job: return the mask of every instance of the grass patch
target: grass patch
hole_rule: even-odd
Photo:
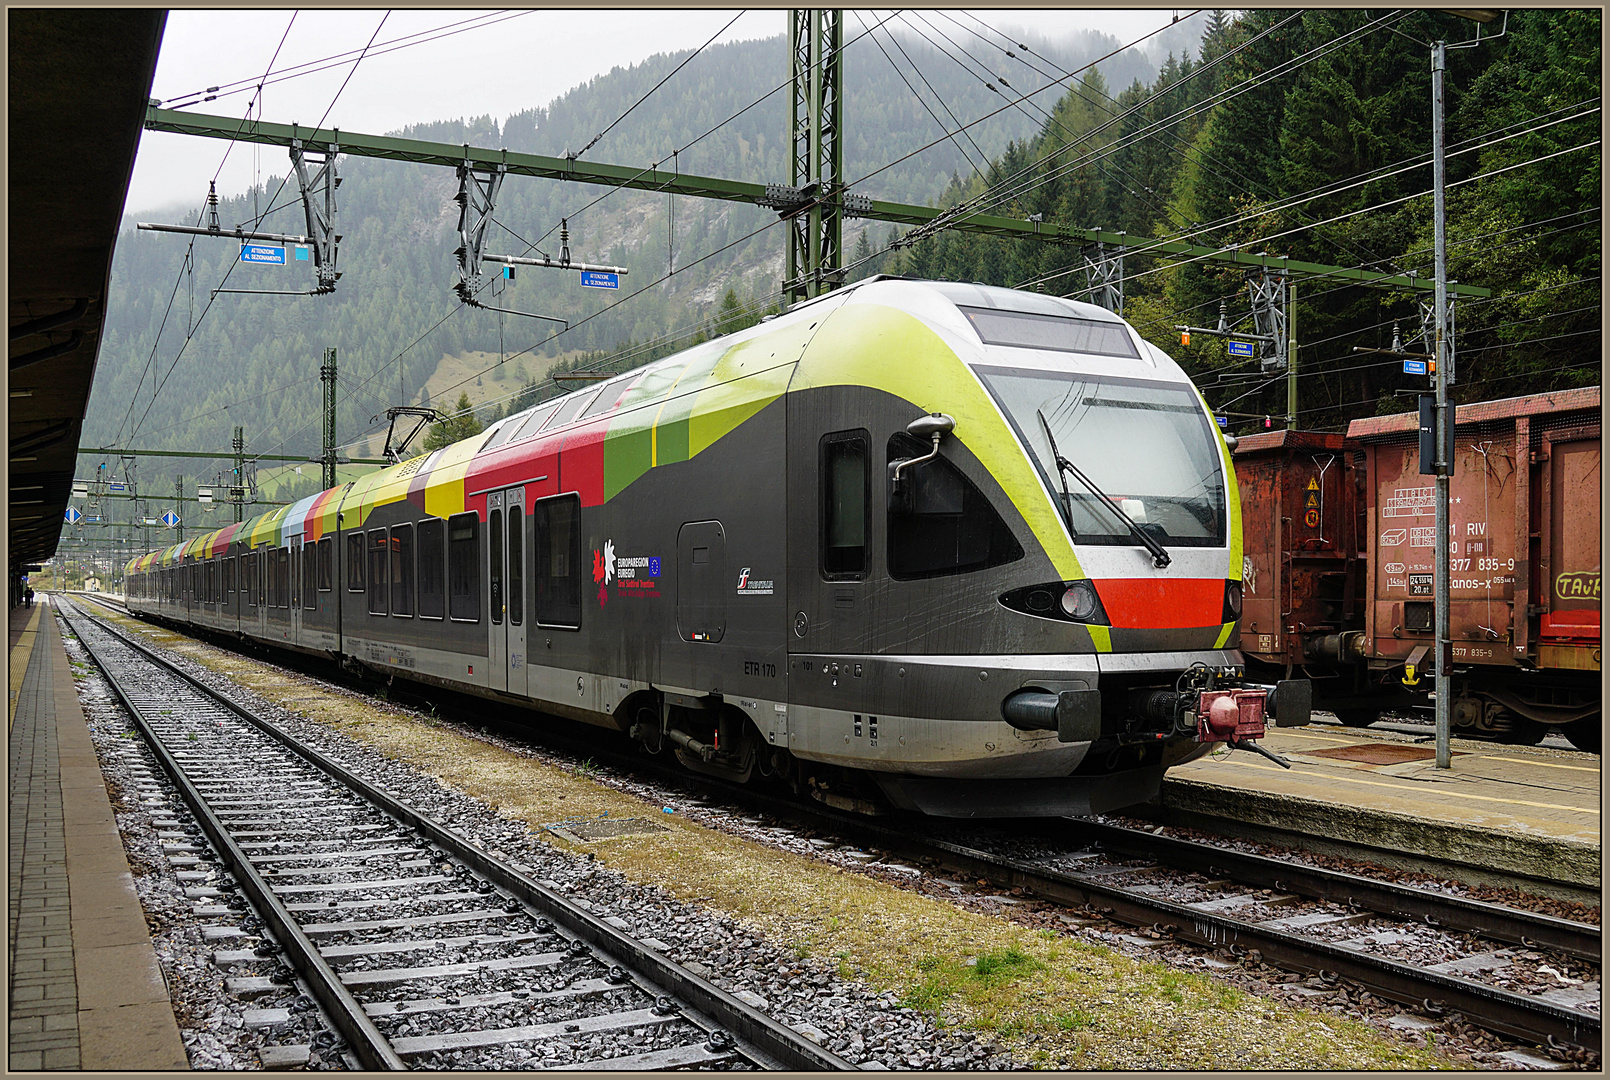
[[[1045,962],[1024,952],[1016,943],[1002,949],[992,950],[968,959],[934,956],[921,957],[914,965],[922,978],[905,994],[905,1003],[910,1007],[938,1013],[954,999],[976,1006],[994,996],[1004,986],[1046,969]]]

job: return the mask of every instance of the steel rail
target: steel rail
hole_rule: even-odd
[[[201,682],[117,628],[91,616],[85,616],[148,660],[172,673],[216,703],[396,818],[497,886],[524,902],[611,958],[618,960],[698,1011],[683,1014],[706,1030],[727,1029],[737,1038],[741,1052],[765,1068],[795,1071],[855,1071],[857,1066],[813,1042],[713,984],[674,963],[590,913],[577,908],[558,893],[538,883],[510,864],[473,845],[466,837],[419,812]]]
[[[1213,948],[1256,949],[1268,960],[1291,970],[1341,976],[1384,998],[1417,1008],[1434,1001],[1486,1028],[1539,1044],[1562,1040],[1580,1045],[1597,1045],[1602,1023],[1597,1015],[1455,976],[1429,971],[1353,948],[1197,909],[1020,860],[1012,860],[958,844],[923,838],[874,822],[741,789],[704,777],[691,779],[780,816],[803,817],[856,840],[915,859],[927,859],[1005,887],[1019,887],[1043,900],[1083,909],[1094,907],[1117,921],[1136,927],[1168,925],[1177,939]],[[1529,931],[1545,934],[1552,923],[1555,935],[1569,942],[1579,924],[1512,910],[1425,892],[1417,899],[1393,894],[1417,891],[1338,873],[1326,884],[1367,883],[1376,889],[1356,888],[1352,898],[1366,908],[1379,903],[1383,917],[1408,917],[1424,924],[1427,911],[1446,929],[1463,929],[1455,923],[1479,921],[1501,932],[1514,932],[1519,944],[1543,946]],[[1322,878],[1328,873],[1268,860],[1280,869],[1280,881],[1296,892],[1299,884],[1316,884],[1296,871]],[[1593,953],[1598,929],[1584,926],[1575,943],[1585,952]],[[1196,845],[1227,863],[1224,851]],[[1406,915],[1393,907],[1415,907],[1418,915]],[[1076,828],[1095,823],[1067,823]]]
[[[1540,1044],[1562,1041],[1584,1046],[1598,1046],[1602,1022],[1597,1015],[1459,977],[1420,968],[1337,943],[1326,942],[1112,886],[1077,875],[983,852],[956,844],[932,840],[919,842],[939,861],[971,873],[987,873],[1039,897],[1067,905],[1092,908],[1134,926],[1164,926],[1175,938],[1210,947],[1255,950],[1280,967],[1315,974],[1332,974],[1351,981],[1384,998],[1416,1007],[1433,1001],[1483,1027]]]
[[[1523,947],[1553,949],[1597,964],[1602,962],[1601,928],[1593,925],[1330,870],[1101,823],[1080,821],[1073,827],[1111,851],[1162,861],[1171,867],[1234,879],[1238,882],[1344,904],[1383,915],[1469,933]]]
[[[286,959],[297,970],[366,1070],[404,1070],[408,1067],[318,951],[227,830],[153,728],[144,711],[132,699],[106,659],[74,624],[74,618],[63,611],[63,616],[134,721],[149,747],[169,776],[205,834],[284,949]],[[128,644],[128,640],[85,612],[77,614]]]

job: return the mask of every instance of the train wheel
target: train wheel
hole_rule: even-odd
[[[1566,738],[1580,750],[1593,753],[1601,753],[1602,731],[1602,718],[1598,716],[1590,716],[1563,726],[1562,731]]]
[[[1379,718],[1379,710],[1359,708],[1351,709],[1338,709],[1335,714],[1344,726],[1356,728],[1368,727]]]

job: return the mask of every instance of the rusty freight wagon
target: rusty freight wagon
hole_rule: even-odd
[[[1450,574],[1455,732],[1530,743],[1557,727],[1583,749],[1599,749],[1601,716],[1600,388],[1592,387],[1458,407],[1450,511]],[[1434,660],[1434,482],[1419,471],[1416,413],[1355,420],[1346,436],[1284,431],[1241,439],[1235,458],[1245,520],[1243,649],[1253,663],[1305,671],[1315,679],[1315,706],[1332,710],[1348,724],[1368,724],[1384,709],[1427,703]]]

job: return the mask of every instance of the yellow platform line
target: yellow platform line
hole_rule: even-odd
[[[1315,777],[1319,779],[1334,780],[1394,790],[1406,794],[1442,794],[1456,799],[1497,803],[1543,809],[1553,809],[1599,816],[1601,812],[1595,808],[1554,804],[1476,795],[1462,791],[1456,792],[1442,792],[1411,788],[1404,785],[1364,780],[1355,777],[1322,773],[1296,769],[1286,770],[1275,766],[1247,763],[1236,763],[1236,767],[1262,770],[1287,775]]]
[[[37,629],[43,609],[37,601],[27,626],[19,636],[18,643],[11,648],[8,659],[9,669],[8,712],[8,733],[13,723],[20,699],[20,693],[37,636]]]
[[[1482,755],[1482,760],[1487,760],[1511,762],[1542,767],[1586,772],[1598,774],[1602,770],[1596,767],[1587,767],[1540,761],[1528,758],[1490,755]]]

